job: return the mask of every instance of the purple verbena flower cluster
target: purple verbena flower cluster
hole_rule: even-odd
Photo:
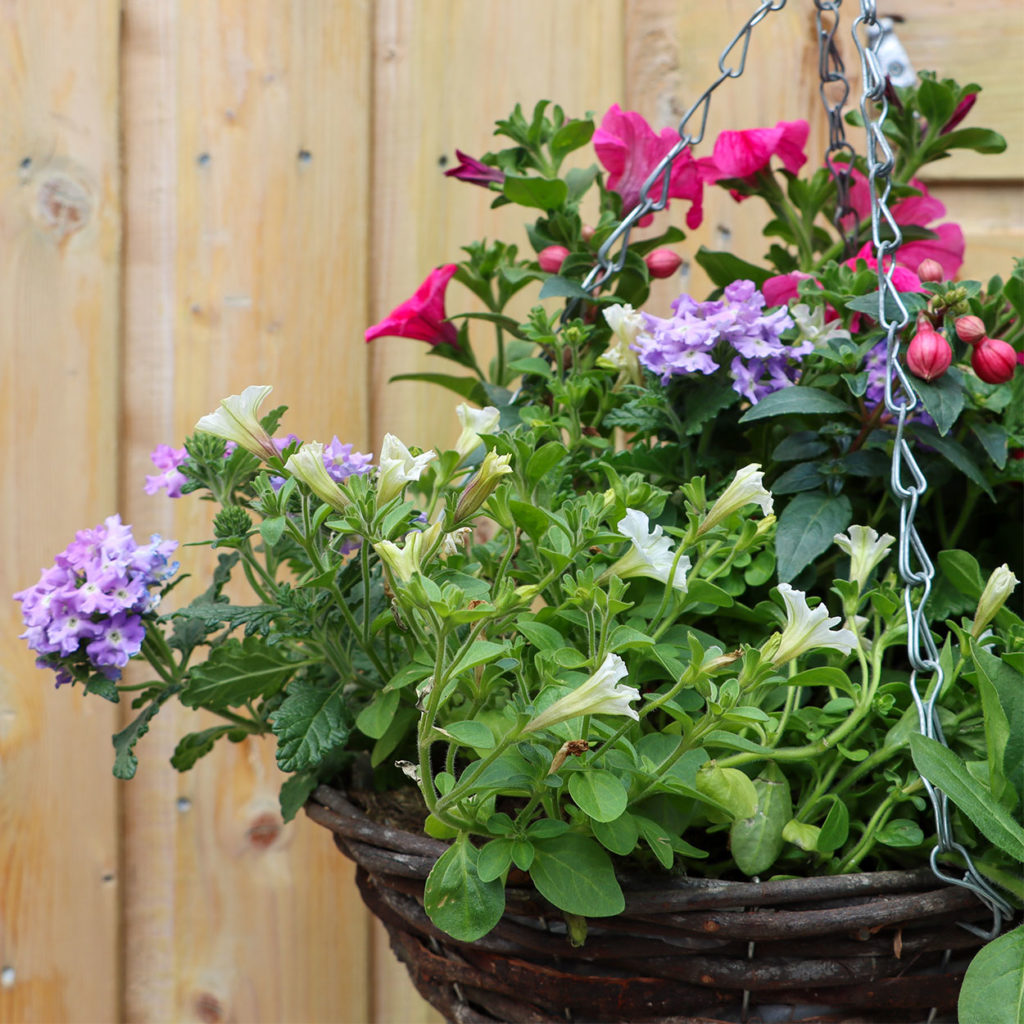
[[[699,302],[684,293],[671,305],[676,315],[666,319],[644,314],[646,329],[639,334],[633,347],[641,364],[667,383],[674,376],[694,373],[711,374],[721,366],[712,355],[720,346],[728,346],[734,354],[729,366],[733,389],[755,404],[766,395],[794,383],[802,357],[813,350],[813,343],[806,340],[791,346],[781,340],[782,331],[795,326],[785,306],[768,313],[764,312],[765,299],[751,280],[738,280],[726,286],[722,300]],[[717,358],[727,357],[729,351],[718,351]]]
[[[85,669],[86,676],[96,669],[110,680],[119,680],[123,666],[140,650],[146,632],[141,617],[155,608],[160,596],[149,589],[163,583],[178,570],[178,563],[168,561],[178,542],[153,535],[148,545],[136,545],[130,526],[122,524],[118,514],[93,529],[80,531],[51,567],[42,571],[38,584],[13,595],[22,605],[22,617],[27,630],[21,635],[39,655],[36,665],[56,671],[58,687],[80,676],[71,669]]]
[[[165,444],[159,444],[149,456],[155,466],[162,473],[146,476],[145,492],[150,495],[156,494],[160,489],[166,488],[168,498],[180,498],[182,494],[182,487],[188,480],[177,468],[188,458],[185,448],[175,449]]]
[[[364,475],[370,472],[372,468],[372,455],[353,451],[353,444],[342,444],[335,434],[330,444],[324,446],[323,461],[329,475],[336,483],[342,483],[351,475]]]
[[[887,342],[883,338],[871,348],[864,359],[863,368],[867,375],[867,384],[864,395],[865,404],[868,410],[872,411],[885,402],[885,383],[888,372],[887,357]],[[925,425],[934,425],[934,420],[919,403],[907,416],[907,422],[915,422]],[[897,402],[905,401],[905,396],[901,387],[897,385],[894,392],[894,396]]]

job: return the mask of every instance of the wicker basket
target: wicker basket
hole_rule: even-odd
[[[957,922],[988,923],[988,913],[968,891],[938,885],[930,870],[895,871],[759,883],[730,882],[620,874],[627,900],[624,912],[615,918],[590,919],[588,939],[580,949],[569,946],[563,916],[527,885],[507,888],[507,911],[496,928],[474,943],[457,942],[433,926],[422,908],[424,881],[445,843],[371,820],[340,791],[321,785],[305,809],[310,817],[333,832],[338,848],[357,864],[357,881],[365,903],[387,928],[395,954],[405,963],[419,992],[450,1021],[466,1024],[489,1022],[658,1022],[674,1024],[720,1021],[910,1022],[952,1019],[965,965],[981,941]]]

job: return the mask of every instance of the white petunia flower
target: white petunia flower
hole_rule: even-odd
[[[436,544],[443,529],[442,522],[436,522],[424,531],[414,530],[406,535],[404,546],[400,547],[393,542],[385,540],[373,545],[374,549],[395,577],[404,583],[409,583],[415,573],[421,571],[423,558]]]
[[[252,385],[245,388],[240,395],[233,395],[223,399],[216,411],[203,417],[196,423],[195,430],[215,435],[236,443],[261,459],[275,458],[278,454],[270,436],[259,422],[258,408],[273,387]]]
[[[629,705],[641,697],[638,689],[619,683],[629,672],[623,660],[617,654],[609,653],[598,670],[572,692],[557,700],[524,727],[525,732],[537,731],[576,717],[598,714],[620,715],[639,720],[639,714]]]
[[[794,344],[806,351],[823,346],[834,339],[851,340],[850,332],[843,328],[841,321],[835,320],[828,324],[825,323],[825,307],[820,305],[813,308],[806,304],[799,304],[790,308],[790,313],[799,331],[799,336]]]
[[[773,513],[773,496],[763,485],[763,473],[759,464],[751,464],[740,469],[726,489],[713,505],[698,528],[698,535],[711,529],[739,510],[750,504],[758,504],[766,516]]]
[[[786,607],[787,620],[772,658],[773,665],[779,666],[794,659],[811,650],[829,648],[848,655],[857,643],[856,635],[847,628],[833,629],[841,621],[841,617],[829,617],[827,608],[823,603],[812,609],[808,605],[804,592],[796,590],[787,583],[780,583],[778,589]]]
[[[661,525],[655,525],[653,530],[649,530],[649,518],[644,512],[628,508],[625,517],[617,525],[617,531],[632,542],[632,548],[607,570],[606,575],[615,575],[622,579],[640,576],[655,579],[685,593],[687,586],[686,575],[691,567],[690,559],[685,555],[680,555],[677,561],[670,539],[664,535]]]
[[[857,584],[859,590],[863,590],[872,571],[886,556],[895,538],[888,534],[879,535],[873,528],[857,525],[851,525],[848,534],[838,534],[834,536],[834,543],[850,557],[850,568],[849,579]]]
[[[605,351],[597,360],[596,364],[626,372],[635,385],[642,383],[643,376],[639,363],[637,353],[633,347],[639,334],[643,333],[646,325],[642,314],[626,303],[605,307],[602,314],[612,331],[612,336]]]
[[[493,433],[499,424],[500,414],[496,407],[488,406],[481,409],[474,409],[465,404],[459,404],[456,408],[456,413],[463,429],[455,445],[455,450],[464,458],[475,450],[481,443],[479,435],[483,433]]]
[[[338,485],[330,476],[324,464],[324,445],[319,442],[310,442],[302,445],[297,452],[293,453],[285,463],[285,469],[304,484],[320,499],[338,511],[345,511],[350,502]]]
[[[399,494],[407,483],[419,479],[423,471],[436,457],[436,451],[429,451],[414,457],[407,447],[394,435],[386,433],[382,445],[378,471],[377,496],[378,507],[382,506]]]
[[[457,504],[454,516],[456,523],[472,517],[483,505],[499,486],[502,476],[512,473],[511,454],[499,455],[491,449],[485,456],[477,472],[465,486]]]
[[[986,627],[1002,607],[1019,582],[1006,563],[992,572],[980,597],[973,623],[971,634],[975,639],[979,638]]]

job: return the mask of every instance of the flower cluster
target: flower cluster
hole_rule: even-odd
[[[720,367],[711,354],[720,346],[727,345],[735,353],[729,367],[734,389],[753,403],[795,381],[800,359],[814,349],[813,342],[803,340],[789,346],[781,338],[782,332],[795,325],[785,307],[766,313],[764,297],[750,280],[739,280],[727,286],[721,300],[700,302],[685,293],[672,304],[676,316],[664,319],[644,313],[645,329],[637,337],[633,347],[638,353],[640,363],[666,383],[674,376],[694,373],[711,374]]]
[[[21,604],[26,633],[20,634],[39,655],[37,665],[57,671],[57,685],[73,682],[75,667],[96,670],[115,681],[130,658],[140,652],[145,633],[141,618],[156,607],[160,593],[151,592],[176,572],[179,564],[168,561],[178,542],[153,535],[148,545],[136,545],[130,526],[122,524],[118,514],[93,529],[80,531],[51,567],[43,571],[37,584],[14,595]]]

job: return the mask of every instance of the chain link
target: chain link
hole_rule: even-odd
[[[680,138],[658,163],[641,188],[641,199],[624,217],[598,250],[596,263],[580,285],[586,292],[595,289],[621,270],[624,266],[631,232],[634,225],[650,213],[662,210],[667,205],[672,165],[681,152],[689,146],[697,145],[703,140],[707,123],[712,93],[728,78],[738,78],[743,75],[752,29],[769,14],[782,9],[788,0],[761,0],[760,4],[721,53],[718,62],[719,75],[683,115],[677,129]],[[692,133],[687,130],[690,120],[699,117],[699,127]],[[611,251],[621,238],[622,244],[615,256],[611,256]],[[660,191],[653,198],[649,193],[660,182]],[[573,302],[565,313],[572,316],[577,304]]]
[[[829,141],[824,160],[831,174],[836,187],[836,202],[832,222],[843,241],[844,257],[851,257],[856,250],[859,221],[849,201],[855,152],[854,147],[846,138],[843,119],[844,107],[851,91],[845,72],[845,66],[835,41],[835,36],[839,27],[841,0],[815,0],[817,29],[819,46],[819,95],[827,116]]]
[[[853,23],[853,37],[860,57],[863,79],[860,107],[867,134],[866,156],[871,199],[872,240],[877,260],[878,284],[878,322],[886,332],[887,369],[884,395],[885,407],[896,423],[891,474],[891,489],[900,503],[898,559],[908,631],[907,652],[911,667],[910,687],[917,709],[921,734],[945,744],[935,705],[944,680],[939,654],[927,620],[926,607],[934,579],[934,567],[914,524],[919,502],[929,486],[904,433],[908,416],[919,402],[915,391],[899,361],[901,332],[910,321],[910,314],[893,282],[894,255],[903,238],[888,203],[895,160],[883,128],[889,108],[885,97],[886,82],[876,51],[883,34],[874,32],[874,42],[864,42],[859,31],[863,25],[869,38],[878,23],[875,0],[860,0],[860,13]],[[971,890],[993,912],[993,928],[987,933],[969,924],[962,927],[988,940],[999,933],[1003,918],[1011,916],[1012,908],[978,871],[967,851],[953,837],[946,795],[926,781],[922,780],[932,803],[936,824],[937,844],[931,855],[932,870],[942,881]],[[956,853],[964,862],[962,878],[952,874],[937,861],[942,853]],[[918,687],[918,673],[933,677],[929,689],[923,696]]]

